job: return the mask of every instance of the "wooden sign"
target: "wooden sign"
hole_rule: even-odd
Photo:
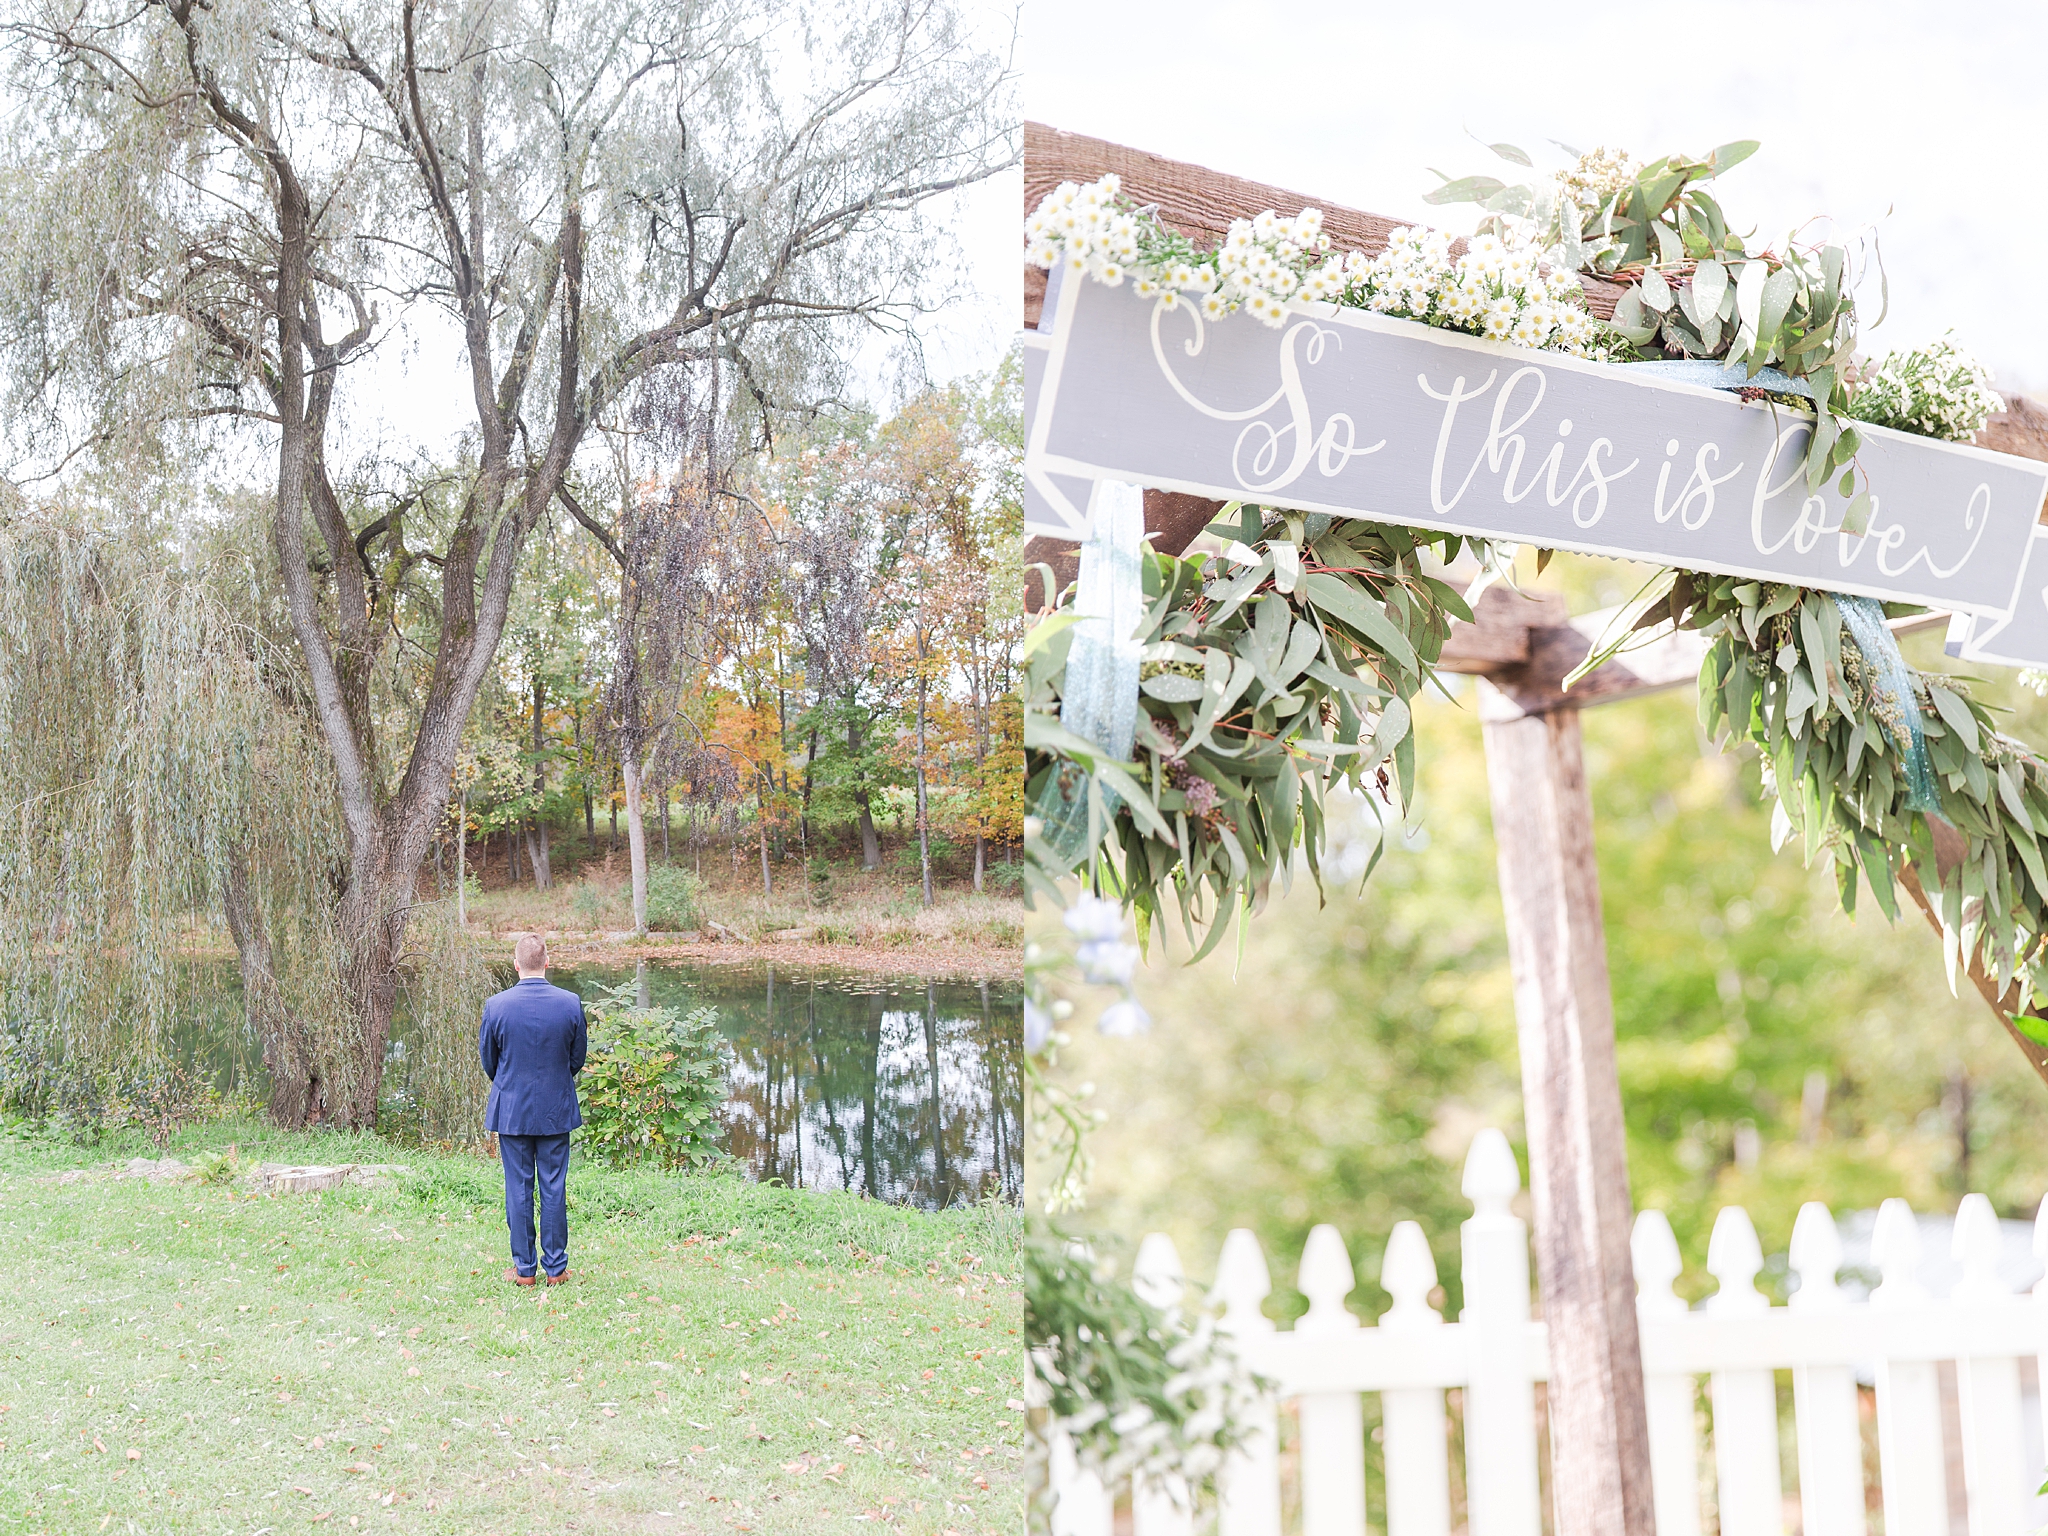
[[[1967,661],[2048,668],[2048,529],[2037,529],[2022,563],[2009,610],[2001,615],[1959,615],[1951,628],[1948,651]]]
[[[1084,477],[1053,474],[1031,468],[1027,462],[1024,493],[1024,513],[1026,533],[1077,543],[1085,541],[1092,520],[1091,501],[1096,482]],[[1051,337],[1036,331],[1026,331],[1023,336],[1024,408],[1026,423],[1035,419]]]
[[[1173,310],[1089,280],[1061,284],[1027,432],[1026,472],[1048,488],[1103,479],[1744,576],[1987,615],[2006,614],[2048,484],[2048,464],[1866,426],[1859,458],[1875,503],[1864,537],[1839,533],[1846,500],[1832,483],[1810,495],[1802,468],[1812,417],[1804,411],[1549,352],[1536,352],[1348,308],[1295,306],[1278,329],[1241,314],[1209,323],[1185,299]]]

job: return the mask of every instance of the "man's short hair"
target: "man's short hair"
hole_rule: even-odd
[[[515,967],[521,971],[542,971],[546,968],[547,954],[545,941],[538,934],[525,934],[517,940],[514,953]]]

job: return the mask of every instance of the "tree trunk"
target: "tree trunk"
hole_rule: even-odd
[[[810,851],[811,820],[810,813],[812,794],[813,767],[816,758],[820,731],[814,722],[808,738],[802,789],[800,831],[806,857]]]
[[[764,897],[772,897],[772,881],[769,848],[769,803],[767,789],[763,786],[757,790],[758,800],[757,827]]]
[[[395,1014],[405,910],[412,903],[417,858],[398,871],[387,857],[380,860],[369,878],[357,880],[343,898],[340,911],[344,956],[343,990],[350,1014],[351,1043],[330,1099],[337,1104],[336,1123],[345,1128],[372,1131],[376,1126],[383,1071]]]
[[[528,853],[536,890],[545,890],[552,886],[544,808],[545,783],[544,738],[545,680],[536,671],[532,692],[532,747],[534,755],[534,774],[535,810],[527,834]]]
[[[467,830],[467,797],[465,789],[460,801],[460,818],[457,843],[458,903],[458,928],[466,932],[466,852]]]
[[[245,858],[238,850],[230,855],[222,893],[225,917],[238,951],[245,1015],[260,1044],[271,1083],[269,1113],[273,1123],[284,1129],[301,1129],[324,1118],[327,1112],[325,1074],[313,1031],[286,1007],[273,969],[271,951],[262,916],[249,896]]]
[[[857,760],[861,745],[859,726],[856,719],[849,715],[847,730],[849,754],[856,758],[857,787],[854,793],[862,844],[863,869],[870,871],[878,870],[881,864],[878,837],[872,815],[869,791]]]
[[[552,887],[548,831],[545,821],[537,815],[529,824],[526,831],[528,863],[537,890],[546,890]]]
[[[671,798],[673,785],[664,785],[661,797],[661,823],[663,839],[663,855],[665,864],[671,863],[672,859],[670,848]]]
[[[626,808],[626,818],[631,870],[631,888],[634,931],[637,936],[647,933],[646,919],[647,897],[647,852],[641,800],[641,767],[632,754],[628,753],[621,758]]]
[[[984,882],[986,839],[984,832],[977,827],[974,840],[973,879],[973,890],[978,894],[984,893]]]
[[[927,736],[927,706],[928,684],[924,667],[924,645],[919,646],[919,671],[917,683],[917,730],[916,813],[922,880],[922,904],[927,910],[934,905],[929,843],[927,773],[926,768]]]

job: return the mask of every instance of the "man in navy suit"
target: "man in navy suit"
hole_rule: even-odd
[[[521,1287],[537,1283],[533,1197],[537,1179],[540,1199],[540,1264],[550,1285],[567,1280],[566,1174],[571,1131],[582,1124],[574,1078],[584,1067],[588,1045],[587,1022],[579,996],[546,981],[546,944],[537,934],[519,938],[513,955],[518,984],[491,997],[484,1003],[479,1039],[481,1066],[492,1082],[486,1113],[486,1129],[497,1133],[504,1176],[513,1265],[505,1277]]]

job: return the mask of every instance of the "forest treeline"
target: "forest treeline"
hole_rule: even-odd
[[[1011,889],[1022,832],[1021,721],[1011,662],[1021,634],[1019,372],[1014,354],[989,376],[923,391],[885,421],[860,413],[760,458],[740,489],[705,490],[693,475],[572,491],[584,527],[565,514],[539,535],[517,585],[499,658],[465,730],[445,832],[433,855],[443,880],[452,877],[457,828],[467,829],[468,855],[543,890],[552,882],[551,831],[624,838],[626,752],[638,755],[642,828],[666,861],[715,853],[753,866],[764,895],[814,857],[881,868],[880,823],[904,827],[927,906],[937,865],[981,889]]]

